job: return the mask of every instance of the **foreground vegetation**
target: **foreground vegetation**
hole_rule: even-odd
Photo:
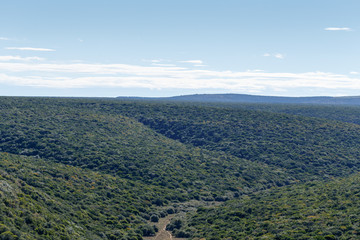
[[[153,214],[161,215],[157,208],[157,202],[160,196],[170,198],[181,193],[170,191],[153,186],[143,184],[124,179],[79,168],[41,160],[31,157],[24,157],[3,153],[0,157],[0,206],[1,216],[0,239],[102,239],[128,239],[141,239],[144,229],[150,229],[148,234],[155,233],[148,221]]]
[[[2,213],[0,220],[0,239],[140,239],[144,236],[153,236],[157,230],[153,223],[170,213],[178,213],[168,227],[175,236],[212,239],[292,239],[356,239],[358,230],[356,218],[358,178],[357,173],[360,169],[360,127],[353,109],[337,107],[333,109],[328,106],[241,105],[231,104],[224,105],[131,101],[103,99],[23,98],[1,97],[0,102],[0,209]],[[190,201],[197,201],[193,207],[183,207]],[[214,201],[217,207],[203,207]],[[336,190],[344,185],[345,190]]]
[[[239,200],[233,200],[214,208],[199,208],[196,213],[191,215],[186,219],[173,219],[174,223],[180,221],[179,228],[175,229],[175,233],[184,232],[195,238],[218,239],[319,239],[360,239],[360,174],[356,175],[342,179],[325,182],[318,181],[309,183],[276,188],[244,196]]]

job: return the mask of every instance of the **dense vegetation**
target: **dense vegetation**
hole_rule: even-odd
[[[173,219],[173,223],[178,223],[179,228],[175,229],[175,233],[190,234],[194,238],[219,239],[315,239],[360,239],[360,174],[353,176],[328,182],[314,182],[277,188],[244,196],[241,200],[233,200],[214,208],[200,208],[187,219]]]
[[[265,188],[278,184],[282,185],[290,181],[291,177],[286,176],[280,169],[276,171],[271,167],[222,153],[213,152],[206,150],[185,145],[159,134],[133,119],[119,114],[115,111],[105,111],[94,109],[93,102],[74,100],[67,100],[47,99],[51,102],[44,103],[41,99],[15,99],[22,100],[16,107],[4,108],[0,114],[2,121],[0,128],[1,133],[0,146],[1,150],[9,153],[40,157],[45,159],[108,173],[130,179],[174,189],[187,190],[184,194],[189,195],[186,199],[199,197],[200,191],[202,195],[224,194],[228,191],[238,191],[238,188],[250,187],[255,188]],[[137,105],[127,105],[135,110]],[[97,107],[106,108],[106,104]],[[180,193],[179,200],[184,200]]]
[[[327,105],[314,105],[298,104],[300,105],[292,104],[217,104],[215,105],[230,108],[239,108],[243,109],[263,111],[279,113],[284,113],[294,115],[298,115],[302,116],[320,118],[334,120],[351,123],[360,124],[360,106],[349,106]]]
[[[149,103],[147,108],[142,110],[141,114],[136,113],[139,121],[166,136],[184,143],[214,151],[221,151],[234,156],[268,164],[285,169],[287,173],[301,180],[312,178],[332,176],[341,176],[358,171],[360,166],[360,152],[359,125],[345,123],[328,120],[283,114],[245,110],[243,109],[212,107],[181,105],[176,106],[172,105],[162,106],[162,111],[154,110]]]
[[[139,239],[143,236],[153,236],[157,229],[151,224],[169,213],[176,213],[181,219],[175,218],[168,227],[176,236],[185,237],[227,238],[242,239],[246,237],[276,239],[316,237],[348,239],[356,233],[357,222],[346,223],[348,212],[344,211],[342,215],[329,203],[334,197],[352,202],[357,198],[349,198],[349,193],[355,189],[357,176],[338,180],[333,178],[350,176],[360,170],[360,128],[355,107],[306,106],[302,105],[204,104],[128,101],[110,99],[30,98],[0,97],[0,209],[2,213],[0,220],[0,239]],[[328,216],[316,215],[320,222],[312,224],[313,228],[309,230],[308,213],[310,208],[319,207],[322,203]],[[196,214],[181,212],[181,204],[185,204],[196,199]],[[321,195],[322,191],[334,189],[347,181],[349,190],[342,192],[334,191]],[[200,206],[215,200],[219,206],[213,209]],[[332,223],[337,215],[346,228]],[[348,210],[353,210],[358,206],[351,203]],[[282,203],[287,203],[290,207],[283,210]],[[293,217],[296,211],[301,218]],[[306,207],[301,203],[308,200]]]
[[[116,239],[126,236],[130,239],[141,239],[143,227],[148,227],[147,220],[155,210],[157,197],[166,195],[170,196],[176,194],[172,192],[166,192],[162,189],[103,174],[66,165],[58,164],[30,157],[19,156],[3,153],[0,157],[0,213],[0,239],[7,239],[101,239],[105,238]]]

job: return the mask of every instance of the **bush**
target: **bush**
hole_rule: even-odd
[[[3,240],[14,240],[18,239],[18,236],[13,234],[13,233],[9,231],[6,231],[0,234],[0,239]]]
[[[169,208],[165,211],[169,214],[174,214],[175,213],[174,208],[170,207],[172,208]]]
[[[154,236],[156,232],[155,230],[155,226],[146,225],[142,225],[139,229],[140,234],[145,237]]]
[[[151,216],[150,219],[151,222],[158,222],[159,221],[159,217],[158,216],[154,214],[154,215]]]

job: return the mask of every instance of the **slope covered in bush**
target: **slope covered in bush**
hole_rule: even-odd
[[[151,214],[157,212],[157,202],[161,199],[169,199],[173,196],[181,195],[181,193],[149,185],[142,184],[128,180],[79,168],[25,156],[18,156],[6,153],[0,153],[0,236],[4,239],[5,234],[11,236],[15,239],[132,239],[141,239],[143,233],[141,229],[146,226]]]
[[[243,196],[241,200],[233,200],[215,208],[199,208],[196,213],[191,216],[186,220],[182,219],[179,229],[175,229],[177,232],[191,234],[193,238],[220,239],[331,239],[359,239],[360,233],[360,174],[342,179],[325,182],[315,182],[282,187]]]
[[[325,119],[330,117],[314,118],[316,108],[305,108],[311,117],[295,116],[296,109],[287,114],[245,109],[241,107],[193,104],[121,101],[109,99],[20,98],[0,97],[0,152],[10,152],[1,154],[0,169],[1,173],[0,188],[2,217],[0,221],[1,238],[46,239],[137,239],[144,235],[153,235],[156,229],[146,222],[166,215],[166,208],[193,199],[198,200],[197,213],[187,221],[175,219],[168,227],[178,236],[189,236],[210,238],[241,237],[288,239],[303,237],[356,239],[357,222],[349,217],[350,211],[356,212],[356,196],[349,196],[351,191],[356,192],[356,177],[349,178],[346,193],[336,190],[336,186],[345,185],[345,180],[336,181],[327,186],[321,182],[298,185],[299,183],[347,176],[360,171],[360,125]],[[341,200],[337,205],[347,201],[339,195],[350,198],[343,215],[331,203],[335,197]],[[231,201],[215,209],[199,208],[204,202],[214,200],[218,202]],[[339,216],[341,226],[334,222],[335,216]],[[350,113],[342,119],[350,119],[355,116]],[[312,206],[316,207],[315,215],[310,215]],[[321,191],[332,190],[321,197]],[[275,187],[291,184],[291,187]],[[290,207],[281,207],[286,202]]]
[[[250,188],[255,189],[263,189],[271,186],[287,184],[294,179],[281,170],[262,163],[257,163],[221,152],[214,152],[191,146],[187,146],[179,142],[166,137],[145,126],[133,118],[125,117],[124,114],[131,115],[131,111],[119,113],[117,107],[109,111],[105,109],[118,101],[65,99],[3,98],[2,108],[0,112],[1,121],[0,126],[0,148],[4,151],[16,154],[32,156],[38,156],[44,159],[103,172],[134,180],[178,190],[185,193],[179,195],[177,200],[182,201],[187,199],[203,197],[209,198],[220,197]],[[138,111],[137,104],[130,107]]]
[[[360,106],[328,105],[299,104],[214,104],[215,106],[229,108],[238,108],[242,109],[262,111],[280,113],[284,113],[293,115],[297,115],[309,117],[313,117],[339,121],[351,123],[360,124]]]
[[[141,122],[162,134],[168,137],[190,145],[213,151],[223,152],[238,157],[275,166],[286,170],[288,174],[302,180],[306,180],[331,176],[343,176],[360,170],[360,125],[322,119],[259,111],[220,107],[208,107],[196,105],[178,104],[132,103],[138,108],[127,110],[131,104],[117,106],[123,111],[133,115]]]

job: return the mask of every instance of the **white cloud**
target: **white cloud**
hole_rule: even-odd
[[[89,64],[81,63],[59,64],[55,64],[43,63],[39,64],[27,63],[0,63],[0,70],[16,72],[25,72],[29,71],[38,72],[50,72],[57,73],[55,72],[68,73],[80,73],[113,75],[116,74],[124,74],[147,75],[153,75],[164,74],[168,72],[183,70],[187,68],[175,67],[162,67],[158,66],[148,67],[134,65],[122,64]]]
[[[156,64],[157,63],[166,62],[170,62],[172,61],[160,59],[149,59],[151,60],[147,59],[142,59],[143,62],[148,62]]]
[[[8,47],[4,49],[11,50],[16,50],[31,51],[55,51],[54,49],[42,48],[25,47],[24,47]]]
[[[339,27],[341,28],[337,27],[328,27],[323,30],[330,31],[351,31],[351,28],[345,27]]]
[[[201,60],[188,60],[184,61],[180,61],[178,62],[184,63],[199,64],[203,64],[203,61]]]
[[[11,40],[8,38],[4,37],[0,37],[0,40]]]
[[[96,87],[139,87],[153,89],[221,89],[233,92],[237,91],[260,92],[271,89],[277,92],[279,88],[283,91],[289,91],[300,88],[315,89],[330,89],[340,91],[349,89],[354,90],[360,90],[360,78],[344,75],[325,72],[288,73],[284,72],[271,73],[257,70],[247,71],[217,71],[201,69],[193,69],[170,66],[145,66],[122,64],[93,64],[79,63],[57,64],[53,63],[13,62],[0,62],[0,83],[4,83],[21,86],[31,86],[55,88],[73,88]]]
[[[151,65],[156,66],[169,67],[173,67],[177,65],[173,64],[165,64],[157,63],[152,63]]]
[[[273,55],[275,56],[273,57],[280,59],[284,59],[284,55],[279,53],[277,53]]]
[[[262,55],[265,57],[274,57],[280,59],[284,59],[285,57],[285,55],[280,53],[270,54],[271,53],[266,53]]]
[[[349,73],[353,75],[358,75],[359,73],[360,72],[352,71]]]
[[[36,57],[37,56],[33,57],[29,57],[13,56],[0,56],[0,61],[26,61],[39,60],[37,61],[45,60],[44,58]]]

